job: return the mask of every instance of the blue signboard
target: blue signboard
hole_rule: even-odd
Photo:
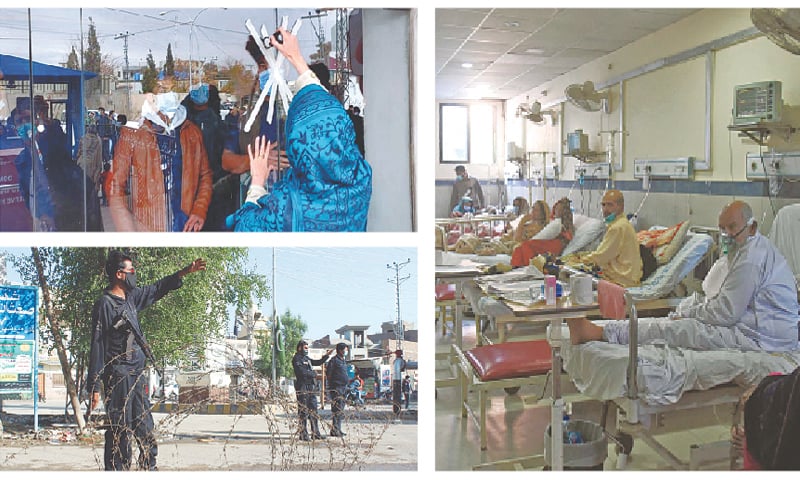
[[[0,286],[0,394],[15,393],[32,393],[35,399],[37,374],[38,370],[37,346],[38,318],[37,312],[38,302],[38,291],[37,287],[15,286]]]

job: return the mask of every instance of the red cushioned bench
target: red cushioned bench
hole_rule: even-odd
[[[486,417],[487,391],[502,388],[511,393],[516,393],[523,385],[540,385],[545,388],[547,375],[552,368],[551,349],[546,339],[478,346],[463,353],[456,345],[452,347],[459,359],[460,367],[459,381],[461,388],[462,418],[469,413],[480,429],[481,443],[481,450],[487,450]],[[470,390],[478,390],[480,414],[475,415],[468,403],[467,395]]]
[[[437,310],[437,315],[442,327],[442,336],[446,335],[447,331],[447,323],[450,322],[455,330],[455,308],[459,308],[456,301],[456,285],[452,283],[437,283],[435,286],[435,303]],[[450,309],[448,313],[448,308]]]

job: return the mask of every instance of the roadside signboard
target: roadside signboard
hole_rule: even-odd
[[[38,320],[37,316],[38,302],[38,288],[28,286],[0,286],[0,394],[19,393],[31,393],[36,397],[37,390],[36,379],[38,370],[37,343]]]
[[[34,422],[34,431],[38,431],[38,306],[39,295],[37,286],[0,286],[0,404],[5,394],[31,393],[33,400]]]

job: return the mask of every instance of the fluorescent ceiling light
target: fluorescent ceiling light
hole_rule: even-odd
[[[465,62],[461,64],[462,67],[466,69],[469,69],[473,67],[473,64],[468,62]]]

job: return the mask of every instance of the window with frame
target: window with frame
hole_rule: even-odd
[[[496,160],[496,125],[498,113],[498,105],[491,103],[441,103],[440,108],[439,141],[440,163],[494,164]]]

